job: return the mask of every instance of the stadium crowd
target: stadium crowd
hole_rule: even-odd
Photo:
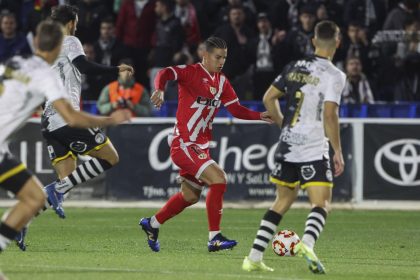
[[[82,99],[96,101],[101,96],[100,111],[108,113],[121,106],[131,107],[133,115],[148,116],[151,112],[147,99],[153,90],[153,79],[159,70],[174,64],[189,64],[201,61],[203,48],[201,42],[211,35],[215,35],[227,41],[229,54],[223,70],[232,83],[239,97],[244,100],[260,100],[271,81],[288,62],[313,53],[314,49],[311,43],[315,24],[320,20],[331,19],[341,27],[342,41],[334,60],[335,65],[347,73],[348,79],[343,95],[343,103],[373,103],[377,101],[420,101],[420,1],[414,0],[200,0],[0,0],[1,19],[0,50],[0,63],[17,54],[25,54],[33,52],[32,41],[37,23],[50,15],[51,7],[60,4],[72,4],[79,8],[79,21],[76,35],[81,41],[88,59],[107,65],[116,65],[121,61],[131,61],[136,70],[135,80],[118,84],[122,77],[105,76],[84,78],[83,84]],[[168,85],[168,98],[176,100],[176,85]],[[135,95],[136,104],[120,101],[119,97]]]

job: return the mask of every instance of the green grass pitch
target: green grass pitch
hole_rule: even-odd
[[[269,247],[264,255],[266,264],[275,268],[275,273],[248,273],[241,270],[242,260],[248,253],[265,209],[225,209],[222,225],[224,234],[239,241],[238,245],[234,250],[212,253],[207,252],[207,217],[204,209],[187,209],[180,215],[169,221],[162,227],[160,235],[161,252],[155,254],[147,247],[144,234],[137,225],[139,217],[152,215],[156,209],[82,209],[68,208],[66,220],[59,220],[52,211],[48,211],[39,217],[32,223],[27,238],[28,247],[26,252],[22,252],[13,244],[0,255],[0,268],[11,280],[26,279],[52,279],[56,280],[73,279],[178,279],[182,280],[259,279],[295,280],[302,279],[415,279],[420,279],[420,213],[412,211],[365,211],[335,210],[328,219],[326,227],[316,247],[316,251],[328,271],[326,275],[311,275],[303,259],[296,257],[277,257]],[[301,235],[308,210],[300,209],[292,209],[283,220],[279,229],[292,229]]]

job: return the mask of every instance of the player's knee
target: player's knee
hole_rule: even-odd
[[[216,173],[218,174],[214,176],[209,180],[211,181],[210,184],[226,184],[227,182],[227,178],[226,173],[222,170],[218,170],[220,171]]]
[[[27,189],[22,192],[18,197],[20,201],[21,201],[36,212],[37,212],[45,206],[46,196],[43,190],[37,186],[29,186],[31,187]]]
[[[191,194],[187,196],[184,195],[184,200],[189,203],[192,204],[194,204],[198,202],[200,197],[196,195],[191,195]]]

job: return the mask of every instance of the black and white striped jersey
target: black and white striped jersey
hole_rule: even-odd
[[[30,56],[26,57],[16,56],[9,60],[4,64],[0,64],[0,149],[6,150],[6,143],[12,134],[17,131],[34,112],[34,111],[48,99],[52,102],[58,99],[66,97],[64,89],[58,77],[47,62],[37,56]]]
[[[328,158],[328,140],[325,136],[323,121],[323,115],[324,103],[328,101],[340,104],[341,95],[345,84],[345,74],[333,65],[330,60],[316,56],[310,56],[310,57],[289,63],[275,80],[272,85],[284,93],[286,100],[286,108],[284,114],[284,119],[279,140],[279,146],[276,153],[276,160],[281,160],[291,162],[304,162],[320,160],[324,157]]]
[[[65,88],[66,93],[70,102],[75,110],[80,110],[81,80],[81,73],[72,62],[76,58],[81,55],[85,55],[81,42],[76,36],[65,36],[63,40],[61,52],[52,67],[52,68],[59,76]],[[53,131],[66,125],[68,125],[59,114],[55,110],[50,100],[48,100],[43,113],[43,123],[47,122],[48,124],[46,128],[49,131]]]

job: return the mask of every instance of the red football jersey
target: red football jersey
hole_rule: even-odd
[[[229,81],[223,73],[217,73],[211,74],[205,69],[201,63],[190,65],[181,65],[168,68],[174,72],[175,78],[178,82],[178,106],[176,116],[176,122],[174,136],[182,139],[185,144],[189,145],[193,143],[197,144],[202,148],[207,148],[211,139],[212,123],[214,118],[222,104],[226,107],[238,101],[238,98]]]

